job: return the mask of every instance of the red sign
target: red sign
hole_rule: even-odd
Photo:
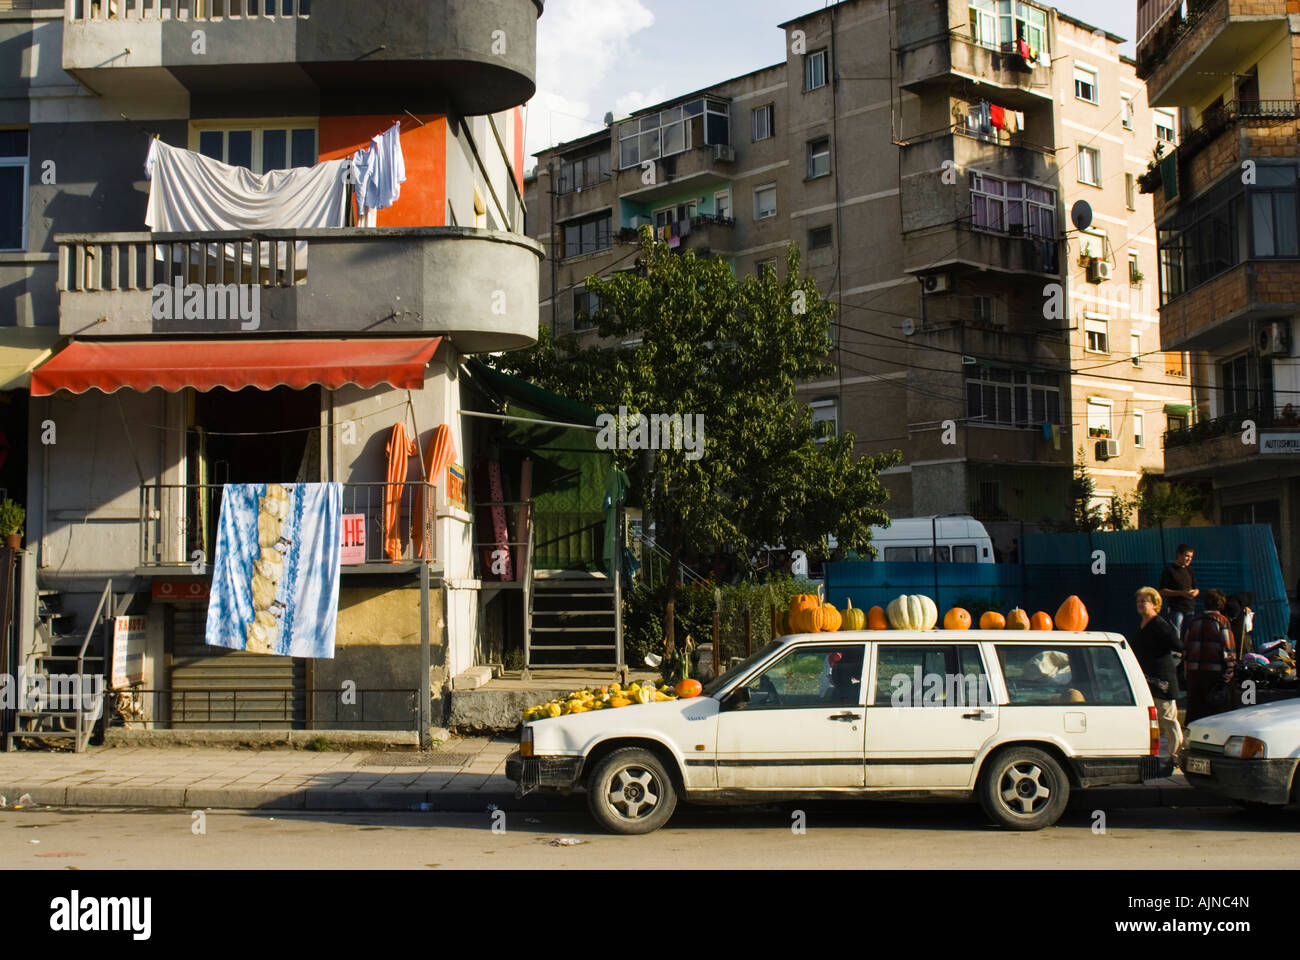
[[[173,601],[206,600],[210,597],[210,584],[204,581],[190,580],[154,580],[152,584],[152,598],[156,601]]]
[[[365,514],[344,514],[342,518],[342,535],[341,564],[346,565],[357,565],[366,563],[365,538]]]

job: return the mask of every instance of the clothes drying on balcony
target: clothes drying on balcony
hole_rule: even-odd
[[[232,166],[188,150],[176,148],[156,139],[152,140],[145,171],[151,183],[146,219],[147,227],[156,232],[251,231],[340,227],[346,226],[346,185],[344,172],[347,160],[326,161],[313,167],[275,170],[259,175],[243,167]]]
[[[205,635],[205,644],[254,653],[310,658],[332,658],[334,654],[341,563],[342,485],[338,483],[228,484],[223,490]]]
[[[386,131],[374,137],[365,149],[355,152],[350,161],[353,166],[352,180],[357,204],[359,225],[376,227],[376,211],[392,206],[400,197],[402,184],[406,179],[404,157],[400,141],[401,123],[396,123]]]

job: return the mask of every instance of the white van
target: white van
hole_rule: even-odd
[[[876,547],[878,560],[888,561],[982,563],[994,563],[992,541],[982,523],[967,515],[906,518],[894,519],[889,527],[872,526],[871,530],[872,544]]]

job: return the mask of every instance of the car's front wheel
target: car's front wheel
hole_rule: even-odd
[[[672,780],[659,759],[652,752],[639,748],[623,748],[613,752],[598,763],[590,775],[587,785],[588,805],[593,816],[607,831],[632,835],[649,833],[664,825],[670,818],[676,806],[677,796]]]
[[[987,761],[981,775],[977,792],[983,811],[1002,827],[1017,830],[1038,830],[1056,823],[1064,812],[1069,797],[1069,783],[1065,772],[1053,757],[1040,749],[1029,747],[1013,747],[998,754]]]

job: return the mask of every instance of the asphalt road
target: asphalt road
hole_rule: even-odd
[[[456,814],[414,813],[396,814],[206,811],[200,823],[190,811],[46,808],[0,811],[0,869],[384,869],[604,868],[645,851],[644,868],[999,868],[1158,868],[1293,869],[1300,860],[1300,812],[1290,810],[1255,813],[1226,807],[1119,810],[1109,814],[1102,834],[1088,810],[1072,811],[1055,827],[1036,833],[1005,832],[988,825],[976,806],[804,804],[804,833],[796,832],[795,806],[733,809],[693,808],[680,809],[668,827],[643,838],[602,834],[573,803],[552,812]]]

